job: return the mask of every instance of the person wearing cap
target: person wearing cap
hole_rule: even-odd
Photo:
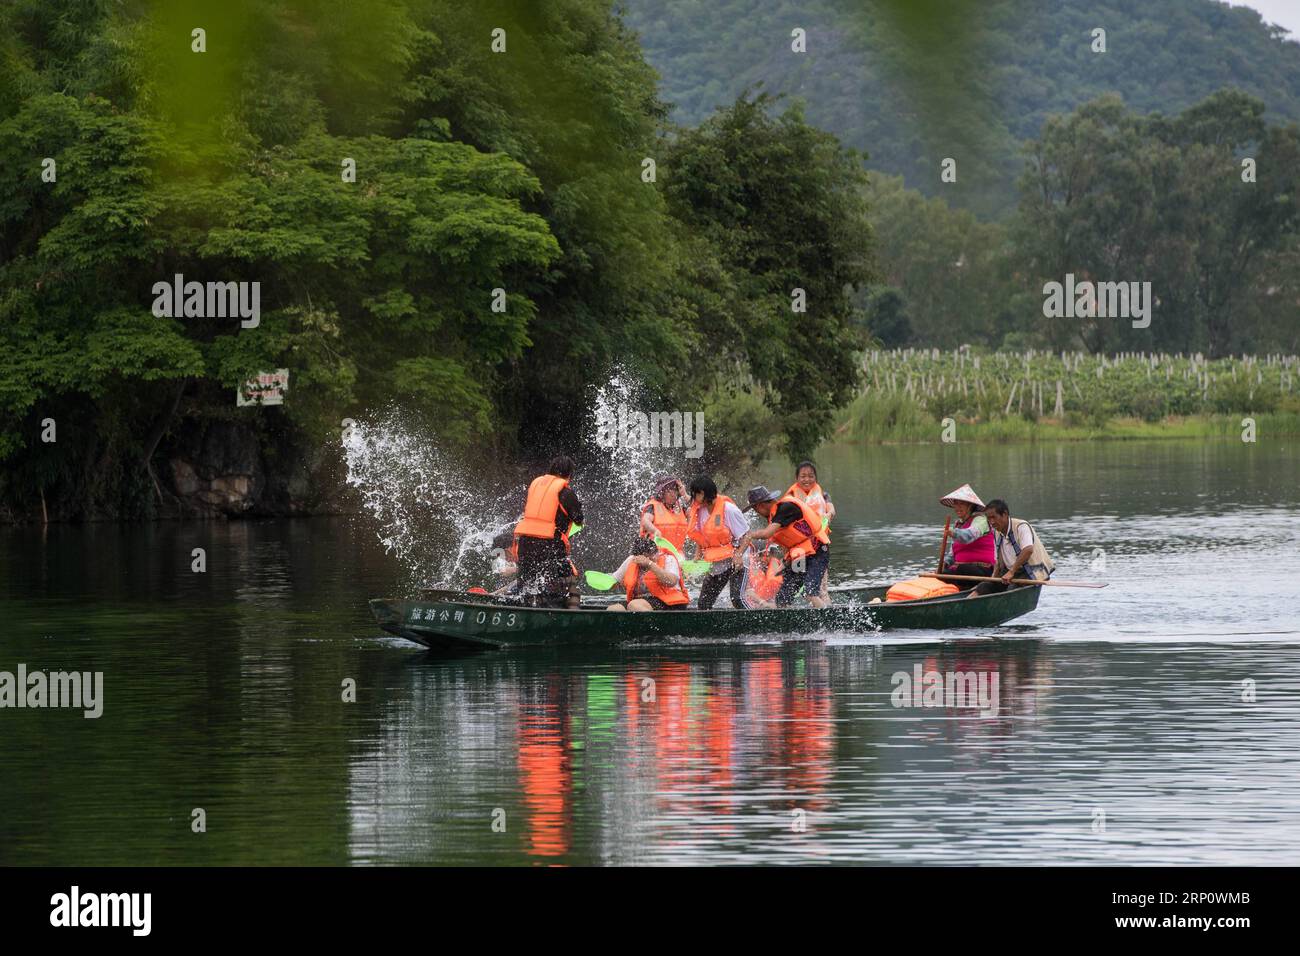
[[[941,504],[954,510],[956,521],[951,530],[951,545],[944,562],[944,573],[987,577],[992,576],[996,559],[994,534],[984,513],[985,505],[969,484],[965,484],[940,500]],[[953,581],[962,591],[972,588],[975,582]]]
[[[679,555],[683,554],[686,544],[688,520],[683,505],[686,495],[686,490],[681,481],[674,476],[664,476],[657,481],[651,498],[642,506],[639,531],[640,535],[653,541],[657,537],[667,540],[676,548]]]
[[[737,560],[736,541],[749,532],[748,523],[740,508],[728,496],[719,494],[715,483],[710,476],[699,476],[692,480],[689,490],[693,500],[688,513],[687,535],[696,545],[700,559],[712,562],[709,572],[701,584],[696,606],[703,609],[712,608],[723,587],[727,585],[733,608],[744,608],[741,589],[742,574]]]
[[[783,496],[761,485],[750,489],[747,494],[748,504],[745,510],[753,509],[769,523],[765,528],[747,532],[738,545],[735,562],[739,567],[740,557],[753,542],[770,540],[784,548],[784,567],[781,586],[773,600],[778,607],[789,607],[801,586],[809,603],[814,607],[821,608],[829,605],[829,599],[820,595],[821,580],[829,568],[829,537],[824,527],[821,512],[791,495]]]
[[[985,514],[995,536],[996,546],[996,565],[993,576],[1001,578],[1001,582],[982,582],[973,590],[980,594],[1001,592],[1015,586],[1010,583],[1015,578],[1028,578],[1034,580],[1047,580],[1055,570],[1054,565],[1032,526],[1026,521],[1010,516],[1008,503],[1001,499],[994,499],[988,503]]]

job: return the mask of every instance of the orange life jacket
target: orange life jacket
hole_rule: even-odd
[[[771,601],[779,590],[783,580],[783,570],[782,563],[774,557],[769,557],[765,566],[756,553],[752,552],[747,557],[747,580],[750,588],[760,600]]]
[[[643,580],[644,586],[647,592],[670,606],[683,605],[689,603],[690,598],[680,575],[680,565],[677,585],[671,587],[663,585],[655,574],[649,572],[642,577],[640,568],[634,561],[630,561],[624,575],[625,595],[629,602],[637,596],[638,583]],[[660,568],[665,568],[665,559],[672,556],[670,552],[660,549],[653,560]]]
[[[687,535],[687,517],[678,509],[669,509],[660,499],[649,499],[642,509],[642,513],[646,507],[653,507],[653,522],[658,529],[662,537],[672,543],[679,553],[683,551]],[[649,537],[642,528],[641,537]]]
[[[569,537],[567,527],[561,531],[556,524],[557,511],[567,515],[559,501],[559,492],[569,484],[567,479],[548,474],[534,479],[529,486],[524,514],[514,529],[514,535],[546,539],[558,538],[563,541],[567,552],[569,546]]]
[[[812,506],[791,495],[787,495],[777,502],[772,513],[775,517],[775,509],[788,502],[793,503],[801,509],[802,515],[800,519],[782,528],[771,537],[771,541],[785,549],[787,563],[816,552],[819,543],[829,544],[829,534],[823,529],[822,515]]]
[[[827,498],[819,483],[815,482],[813,487],[806,495],[797,481],[785,493],[786,497],[793,497],[803,503],[811,506],[821,514],[825,520],[829,511]],[[824,520],[823,527],[828,523]],[[826,531],[829,535],[829,527]]]
[[[692,503],[688,517],[688,537],[699,545],[702,559],[713,562],[731,558],[734,552],[734,539],[724,516],[725,504],[733,501],[729,497],[719,494],[715,499],[712,507],[705,518],[702,529],[697,525],[697,518],[700,508],[698,504]]]
[[[944,582],[932,577],[922,576],[897,583],[890,588],[886,595],[886,602],[916,600],[941,596],[958,593],[959,589],[955,584]]]

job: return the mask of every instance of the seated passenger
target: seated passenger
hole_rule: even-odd
[[[626,604],[612,604],[606,609],[620,611],[675,610],[687,607],[690,599],[684,584],[680,562],[670,551],[660,548],[647,538],[638,537],[633,544],[630,555],[612,576],[623,580]]]
[[[1015,578],[1026,578],[1034,580],[1047,580],[1054,571],[1054,565],[1033,528],[1027,521],[1010,517],[1008,504],[1003,499],[994,499],[988,505],[986,511],[987,519],[995,535],[996,547],[996,566],[993,575],[1001,578],[1001,582],[982,582],[974,589],[978,594],[995,593],[1017,586],[1010,583]]]
[[[941,505],[954,509],[957,519],[951,530],[952,543],[944,561],[944,574],[991,577],[995,564],[995,546],[993,533],[984,514],[985,505],[968,483],[941,499]],[[976,582],[954,581],[961,590],[969,590]]]

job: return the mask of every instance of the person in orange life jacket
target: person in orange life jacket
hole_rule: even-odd
[[[1013,578],[1047,580],[1056,569],[1033,528],[1027,521],[1011,518],[1008,504],[1003,499],[994,499],[988,503],[985,513],[990,526],[995,534],[996,550],[996,564],[993,575],[1001,578],[1001,582],[981,582],[973,590],[980,594],[1001,592],[1011,587],[1027,586],[1010,584]]]
[[[690,487],[692,502],[688,514],[687,536],[696,543],[699,559],[711,562],[711,568],[701,584],[697,605],[701,609],[711,609],[724,586],[728,586],[732,607],[743,608],[739,554],[734,543],[749,531],[748,523],[740,508],[727,496],[719,494],[715,482],[709,476],[700,476],[692,480]]]
[[[688,607],[690,598],[685,588],[680,562],[670,550],[659,548],[650,538],[638,537],[633,544],[630,555],[614,573],[614,578],[623,580],[626,604],[610,604],[607,609],[616,611],[679,610]]]
[[[821,513],[827,524],[834,518],[836,512],[829,496],[819,484],[816,466],[811,460],[804,460],[796,466],[796,481],[785,491],[787,496],[793,497],[813,507]],[[829,574],[823,574],[821,583],[820,596],[829,602]]]
[[[530,605],[576,608],[580,606],[577,571],[569,557],[569,527],[583,524],[582,504],[568,483],[575,465],[568,456],[560,455],[553,459],[546,473],[533,480],[529,485],[523,517],[515,527],[514,534],[518,541],[518,578],[521,590]]]
[[[679,479],[666,475],[656,483],[652,497],[642,507],[639,532],[642,536],[652,540],[657,536],[670,541],[682,555],[686,546],[688,516],[683,506],[687,496],[685,488]]]
[[[951,529],[951,545],[944,561],[944,573],[980,576],[992,576],[995,562],[995,547],[994,536],[985,513],[985,505],[968,483],[941,499],[941,504],[955,510],[956,520]],[[976,582],[955,581],[960,590],[970,590]]]
[[[771,540],[785,549],[784,567],[781,586],[774,598],[777,607],[790,606],[801,585],[808,601],[814,607],[821,608],[829,605],[829,600],[820,595],[820,583],[829,566],[829,538],[822,526],[822,515],[812,507],[791,496],[783,496],[760,485],[749,490],[747,510],[752,509],[769,522],[765,528],[748,532],[740,542],[738,553],[743,551],[754,541]]]
[[[779,549],[774,543],[764,549],[750,548],[745,554],[745,569],[742,586],[742,600],[748,609],[770,609],[776,607],[775,597],[782,583],[783,565],[778,553]]]

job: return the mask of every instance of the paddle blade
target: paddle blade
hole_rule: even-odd
[[[568,534],[570,538],[577,535],[581,531],[583,526],[575,523],[571,523],[570,528]]]
[[[596,590],[605,591],[612,589],[617,583],[617,579],[611,575],[606,573],[593,570],[587,570],[584,575],[587,585]]]
[[[655,544],[660,548],[671,552],[679,561],[682,560],[682,556],[675,546],[665,538],[657,537],[654,540]]]
[[[693,560],[683,562],[683,567],[684,571],[687,576],[693,576],[707,573],[712,568],[712,563],[707,561],[699,560]]]

